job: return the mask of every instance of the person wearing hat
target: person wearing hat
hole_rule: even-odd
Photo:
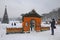
[[[54,31],[55,25],[55,19],[52,19],[51,26],[51,32],[52,34],[50,35],[54,35]]]

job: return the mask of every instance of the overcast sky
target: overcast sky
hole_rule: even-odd
[[[0,0],[0,18],[3,17],[4,12],[5,8],[5,5],[7,5],[7,12],[9,17],[18,17],[23,13],[27,13],[33,9],[35,9],[37,13],[41,15],[41,14],[50,12],[52,10],[60,7],[60,0]]]

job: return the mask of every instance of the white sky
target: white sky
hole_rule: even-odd
[[[60,0],[0,0],[0,18],[3,17],[4,12],[5,8],[5,5],[7,5],[7,12],[9,17],[18,17],[23,13],[27,13],[33,9],[35,9],[37,13],[41,15],[41,14],[50,12],[52,10],[60,7]]]

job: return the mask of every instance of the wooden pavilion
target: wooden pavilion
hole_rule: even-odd
[[[41,29],[41,16],[39,14],[38,15],[34,9],[32,11],[24,15],[23,16],[23,20],[22,18],[23,22],[22,21],[23,30],[26,31],[24,32],[29,31],[31,30],[31,31],[35,30],[36,31],[40,31]]]

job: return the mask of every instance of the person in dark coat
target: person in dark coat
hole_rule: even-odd
[[[54,31],[55,23],[55,19],[52,19],[51,26],[51,30],[52,34],[50,35],[54,35]]]
[[[31,24],[30,28],[31,26],[31,32],[32,30],[33,25],[32,22],[29,24]]]
[[[14,26],[16,26],[16,23],[14,23]]]
[[[31,30],[31,32],[34,26],[34,24],[31,20],[30,24]]]
[[[13,26],[13,22],[11,25]]]

